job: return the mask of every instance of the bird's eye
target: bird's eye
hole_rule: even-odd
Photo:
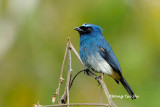
[[[85,26],[81,26],[80,29],[86,30],[86,27]]]
[[[92,27],[88,27],[87,29],[88,31],[92,31],[93,30]]]
[[[91,32],[92,32],[93,28],[88,26],[80,26],[82,27],[78,27],[82,30],[78,32],[82,33],[80,34],[87,34]]]
[[[88,27],[82,26],[79,28],[82,29],[85,31],[92,31],[92,27]]]

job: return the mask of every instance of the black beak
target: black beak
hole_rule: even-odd
[[[83,30],[79,27],[75,27],[74,30],[78,31],[82,31]]]

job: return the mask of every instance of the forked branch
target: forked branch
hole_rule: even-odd
[[[53,105],[47,105],[43,106],[39,104],[40,103],[34,105],[34,107],[55,107],[68,106],[66,107],[73,106],[105,106],[116,107],[116,106],[110,97],[109,91],[108,90],[103,80],[103,73],[101,76],[102,78],[96,78],[99,77],[92,72],[91,71],[87,72],[90,76],[95,78],[101,85],[108,100],[109,104],[95,103],[74,103],[70,104],[69,101],[69,91],[71,88],[76,77],[82,72],[86,70],[86,68],[81,59],[78,53],[71,43],[70,38],[68,38],[68,42],[66,48],[64,57],[61,70],[59,82],[58,87],[55,94],[53,95],[57,95],[57,104]],[[72,80],[71,77],[72,73],[71,62],[71,49],[77,57],[81,63],[84,69],[76,73],[74,77],[73,78]],[[63,79],[64,80],[62,76],[63,75],[63,71],[64,65],[66,58],[68,52],[68,72],[66,86],[65,90],[59,102],[59,96],[61,83],[63,83]],[[58,103],[61,102],[61,104]],[[67,101],[67,105],[66,103]]]

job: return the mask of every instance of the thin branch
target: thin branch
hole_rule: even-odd
[[[99,79],[100,82],[104,90],[104,92],[108,100],[112,107],[117,107],[114,103],[110,97],[109,91],[108,91],[107,87],[102,79]]]
[[[105,104],[93,103],[74,103],[70,104],[60,104],[50,105],[46,105],[42,106],[44,105],[40,105],[37,107],[57,107],[70,106],[105,106],[110,107],[110,105],[109,104]]]
[[[72,44],[71,42],[70,45],[70,46],[73,51],[81,63],[85,70],[85,68],[86,68],[81,59],[78,53]]]
[[[102,103],[102,86],[101,84],[100,93],[100,103]]]
[[[69,42],[68,49],[68,73],[66,86],[67,100],[67,104],[69,104],[69,85],[71,77],[71,48],[69,47],[70,45],[70,38],[68,38],[68,44]],[[69,107],[68,105],[67,107]]]
[[[117,107],[114,103],[111,98],[108,90],[106,85],[105,84],[103,79],[101,78],[97,80],[99,83],[100,81],[100,83],[102,86],[105,94],[108,100],[109,104],[113,107]],[[96,79],[98,76],[92,72],[90,72],[92,71],[88,72],[90,76],[94,77]]]
[[[73,83],[75,79],[80,73],[84,71],[84,70],[85,69],[81,70],[75,74],[75,75],[72,80],[70,84],[69,89],[71,88]]]
[[[59,103],[59,98],[60,86],[63,81],[63,78],[62,77],[64,65],[66,58],[67,52],[68,54],[68,74],[67,78],[66,87],[64,93],[61,98],[61,103],[64,103],[62,104],[49,105],[43,106],[38,103],[39,104],[35,104],[35,107],[48,107],[69,106],[67,107],[72,106],[83,106],[81,105],[90,106],[109,106],[116,107],[116,106],[112,100],[109,95],[110,95],[106,86],[103,80],[103,76],[102,74],[102,79],[100,78],[92,72],[91,71],[87,72],[88,74],[89,75],[95,78],[101,85],[104,90],[106,96],[109,102],[109,104],[105,104],[93,103],[77,103],[69,104],[69,89],[71,88],[73,83],[75,79],[81,72],[86,70],[86,68],[81,59],[78,53],[71,43],[70,40],[70,38],[68,38],[68,42],[66,48],[64,57],[61,70],[59,82],[57,90],[56,89],[57,95],[57,103]],[[71,66],[71,50],[73,50],[73,51],[83,66],[84,68],[84,70],[79,71],[73,78],[71,81],[71,77],[72,71]],[[66,100],[67,102],[68,104],[66,104]]]
[[[63,80],[62,81],[63,78],[62,77],[64,65],[66,58],[66,57],[68,50],[68,41],[66,47],[63,61],[61,69],[60,77],[58,86],[57,91],[57,104],[59,104],[59,98],[60,86]]]
[[[116,106],[110,97],[110,95],[108,91],[107,87],[104,82],[103,79],[99,79],[99,81],[101,84],[103,88],[105,93],[108,100],[111,105],[111,106],[116,107]],[[85,69],[86,67],[85,66],[81,60],[81,59],[79,55],[75,49],[72,44],[70,44],[72,49],[80,61],[81,63],[84,67]],[[96,77],[96,75],[94,73],[90,72],[89,71],[90,75],[92,75],[95,79]]]
[[[70,80],[69,90],[70,90],[76,77],[82,72],[85,70],[80,70],[82,71],[77,72],[73,78],[74,79]],[[67,99],[67,95],[66,91],[65,91],[61,98],[61,103],[64,104],[65,104]]]
[[[102,103],[102,88],[103,88],[101,84],[100,93],[100,103]],[[101,79],[103,79],[103,73],[101,73]]]
[[[102,86],[104,90],[106,96],[109,102],[112,107],[116,107],[116,106],[110,97],[110,95],[106,86],[103,80],[104,79],[100,79],[96,81],[98,81],[98,83],[99,81]],[[71,43],[70,41],[70,45],[69,43],[71,49],[72,49],[75,54],[80,61],[84,68],[85,70],[86,68],[81,59],[78,53]],[[93,72],[89,72],[89,75],[95,78],[97,78],[97,74],[96,76]],[[65,99],[62,99],[63,98],[65,98],[66,97],[64,93],[63,96],[61,98],[61,101]]]
[[[68,38],[68,47],[70,47],[71,50],[73,50],[74,53],[74,52],[78,59],[79,59],[80,62],[80,61],[83,67],[85,68],[85,65],[83,63],[78,53],[70,41],[70,39]],[[62,104],[65,104],[67,99],[67,94],[65,90],[63,95],[61,96],[61,102]],[[70,83],[73,84],[73,82],[74,80]],[[71,85],[69,89],[71,88]],[[74,79],[75,79],[75,78]],[[66,89],[65,89],[66,90]]]

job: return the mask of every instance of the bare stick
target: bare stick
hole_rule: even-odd
[[[75,79],[80,73],[84,71],[85,70],[80,70],[80,71],[76,73],[71,82],[69,86],[69,90],[71,88],[73,83]]]
[[[78,53],[72,44],[70,42],[70,46],[73,51],[81,63],[85,70],[85,68],[86,68],[81,59]]]
[[[70,80],[71,76],[70,78],[71,74],[71,49],[72,48],[68,47],[68,71],[67,82],[66,87],[67,91],[66,89],[67,97],[67,104],[69,104],[69,86]],[[70,39],[68,37],[68,41],[69,45],[67,46],[70,46]],[[68,105],[67,107],[69,107]]]
[[[109,103],[111,106],[112,107],[117,107],[114,103],[111,98],[108,90],[106,84],[105,86],[104,80],[100,78],[101,79],[96,80],[99,82],[101,83],[99,84],[101,84],[105,94],[107,98]],[[95,78],[99,77],[98,76],[92,72],[90,72],[92,71],[88,72],[90,76],[94,77]]]
[[[99,104],[99,103],[72,103],[72,104],[55,104],[55,105],[45,105],[45,106],[42,105],[39,105],[37,107],[63,107],[63,106],[107,106],[107,107],[110,107],[110,105],[109,104]],[[35,107],[36,107],[36,106]]]
[[[101,84],[104,90],[106,96],[108,100],[111,105],[111,106],[116,107],[116,106],[110,97],[110,95],[106,86],[103,80],[104,79],[99,79],[99,81]],[[70,46],[75,54],[76,54],[77,58],[79,59],[85,70],[86,68],[81,59],[78,53],[71,43],[70,42]],[[94,76],[92,77],[96,78],[96,75],[94,73],[90,72],[89,72],[91,76]]]
[[[86,68],[81,59],[80,58],[79,54],[77,52],[73,46],[70,41],[70,38],[68,38],[68,42],[66,48],[64,57],[61,70],[59,82],[58,87],[56,93],[57,91],[57,103],[59,103],[59,98],[60,86],[63,81],[63,78],[62,77],[64,65],[66,58],[67,52],[68,54],[68,74],[67,78],[66,87],[64,93],[61,98],[61,102],[62,104],[48,105],[44,106],[39,104],[40,103],[35,104],[34,107],[51,107],[68,106],[66,107],[73,106],[109,106],[116,107],[116,106],[110,97],[110,95],[106,86],[103,80],[103,76],[102,74],[102,79],[100,78],[97,79],[98,76],[93,73],[94,72],[89,71],[88,74],[96,79],[101,85],[104,90],[106,96],[110,104],[102,104],[102,101],[101,104],[97,103],[77,103],[69,104],[69,90],[72,86],[73,83],[75,79],[81,72],[86,70]],[[71,48],[83,66],[84,68],[84,70],[79,71],[73,78],[71,81],[71,77],[72,71],[71,66]],[[62,103],[62,99],[64,101],[66,101]],[[67,105],[66,103],[65,105],[67,99]],[[63,99],[65,98],[65,100]]]
[[[114,103],[110,97],[109,91],[108,91],[107,87],[102,79],[99,79],[100,82],[104,90],[104,92],[109,102],[112,107],[117,107]]]
[[[80,73],[84,71],[85,70],[80,70],[80,71],[76,73],[72,80],[70,80],[69,91],[72,86],[75,79]],[[67,97],[66,97],[67,95],[66,91],[65,91],[61,98],[61,103],[64,104],[66,103]]]
[[[62,76],[63,72],[64,65],[66,58],[66,57],[68,50],[68,43],[67,43],[65,51],[65,53],[62,65],[61,70],[59,82],[57,90],[57,104],[59,104],[59,98],[60,86],[63,80]]]
[[[69,37],[68,39],[69,43],[68,41],[68,47],[70,47],[73,51],[77,57],[80,61],[83,67],[85,68],[85,66],[82,61],[78,53],[71,43]],[[66,90],[68,89],[65,89],[65,91],[61,98],[61,103],[64,104],[65,104],[67,99],[67,95]],[[73,84],[73,82],[75,78],[74,76],[74,78],[71,82],[71,84]],[[71,86],[68,88],[70,89],[72,85]],[[77,76],[79,74],[78,72]]]
[[[100,103],[102,103],[102,86],[101,84],[100,93]]]
[[[101,84],[100,95],[100,103],[102,103],[102,86]],[[103,81],[103,73],[101,73],[101,78]]]

